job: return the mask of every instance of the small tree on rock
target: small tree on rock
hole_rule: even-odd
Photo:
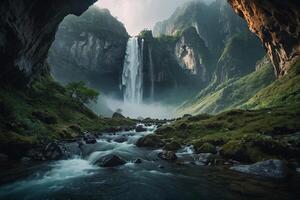
[[[99,92],[91,88],[88,88],[83,81],[78,81],[80,82],[72,82],[67,85],[66,86],[67,93],[68,93],[70,97],[74,99],[78,102],[84,104],[86,104],[90,102],[97,102],[98,97],[100,94]]]

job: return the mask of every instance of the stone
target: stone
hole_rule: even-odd
[[[137,164],[141,164],[142,163],[142,159],[139,158],[133,161],[135,162],[133,163]]]
[[[286,166],[284,162],[280,160],[265,160],[267,161],[258,162],[254,164],[248,165],[237,165],[230,168],[232,170],[243,173],[250,174],[254,175],[261,176],[276,178],[282,178],[286,177],[287,173],[286,172]]]
[[[116,118],[123,119],[126,118],[121,114],[117,112],[115,112],[114,114],[113,112],[112,118]]]
[[[158,157],[164,160],[171,161],[175,161],[177,160],[177,156],[176,156],[175,152],[171,151],[162,151],[164,152],[160,152],[158,155]]]
[[[96,161],[96,164],[100,166],[101,167],[114,167],[118,166],[123,165],[127,162],[126,161],[119,157],[115,155],[111,154],[104,156],[100,158],[100,159]]]
[[[198,163],[200,163],[202,165],[207,165],[213,161],[213,154],[211,153],[200,153],[199,155],[198,153],[197,162]]]
[[[144,125],[138,125],[138,127],[137,125],[135,129],[136,131],[137,132],[144,132],[148,130],[142,126]]]
[[[215,146],[209,143],[205,143],[199,147],[196,151],[198,153],[209,153],[216,154],[217,152],[217,150]]]
[[[87,132],[84,136],[83,140],[84,140],[86,144],[93,144],[97,143],[96,137],[92,134],[88,133]]]
[[[48,143],[44,149],[43,152],[44,157],[48,160],[58,160],[62,158],[63,156],[63,152],[61,148],[57,143],[53,142],[49,143]]]
[[[124,136],[120,136],[114,139],[114,141],[118,143],[123,143],[127,141],[128,139],[128,138]]]
[[[181,146],[178,142],[174,141],[170,141],[172,142],[166,144],[163,149],[163,150],[172,151],[176,151],[180,149],[181,147]]]
[[[160,139],[160,137],[154,134],[149,134],[151,135],[147,135],[138,139],[137,143],[136,141],[136,146],[141,147],[146,147],[159,148],[164,146],[164,142]]]

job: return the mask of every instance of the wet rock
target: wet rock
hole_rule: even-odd
[[[217,152],[217,150],[215,146],[209,143],[205,143],[199,147],[196,151],[198,153],[209,153],[216,154]]]
[[[27,153],[27,157],[28,157],[33,160],[39,161],[43,161],[47,159],[45,158],[43,152],[41,148],[36,148],[34,149],[30,149]]]
[[[63,152],[61,148],[57,143],[53,142],[52,143],[48,143],[45,148],[43,152],[44,157],[48,160],[57,160],[62,158],[63,156]]]
[[[159,148],[164,146],[164,142],[160,139],[160,137],[154,134],[150,134],[138,139],[137,143],[136,141],[136,146],[141,147],[146,147]]]
[[[277,178],[282,178],[286,177],[286,166],[284,162],[280,160],[268,160],[266,161],[258,162],[254,164],[248,165],[239,165],[231,167],[230,169],[236,171],[243,173],[261,176]]]
[[[31,161],[31,158],[27,157],[23,157],[21,160],[22,162],[26,162]]]
[[[115,112],[114,114],[113,112],[112,118],[116,118],[123,119],[126,118],[121,114],[117,112]]]
[[[118,166],[123,165],[127,162],[125,161],[121,158],[115,155],[111,154],[101,157],[97,162],[96,160],[96,164],[100,166],[101,167],[114,167]]]
[[[148,130],[142,126],[144,125],[138,125],[138,127],[137,125],[135,129],[136,131],[137,132],[143,132]]]
[[[158,164],[158,168],[163,169],[164,167],[165,166],[159,165]]]
[[[163,150],[170,151],[176,151],[180,149],[181,147],[181,146],[178,142],[174,141],[170,141],[172,142],[166,144],[163,149]]]
[[[141,164],[142,163],[142,159],[139,158],[133,161],[135,162],[133,163],[137,164]]]
[[[224,145],[220,151],[220,155],[225,158],[227,159],[231,159],[236,160],[242,162],[249,162],[250,160],[249,154],[247,150],[247,148],[244,144],[239,141],[238,141],[232,140],[234,141],[230,141]]]
[[[176,156],[175,152],[171,151],[162,151],[164,152],[160,152],[158,155],[158,157],[164,160],[170,161],[174,161],[177,160],[177,156]]]
[[[128,139],[128,138],[124,136],[120,136],[114,139],[114,141],[118,143],[122,143],[127,141]]]
[[[200,153],[199,155],[198,153],[197,161],[196,159],[197,163],[199,163],[201,165],[208,165],[209,163],[213,164],[214,163],[213,154],[211,153]]]
[[[83,145],[83,142],[81,141],[77,141],[79,142],[75,142],[67,143],[63,144],[63,153],[65,158],[69,158],[75,155],[80,156],[81,154],[81,145]]]
[[[93,144],[97,143],[96,138],[95,136],[89,133],[87,133],[83,136],[85,137],[83,138],[86,144]]]

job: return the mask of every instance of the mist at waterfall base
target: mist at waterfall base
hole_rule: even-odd
[[[121,89],[123,89],[123,93],[124,97],[123,101],[110,98],[106,97],[99,99],[98,104],[94,106],[94,110],[99,111],[99,106],[103,106],[103,102],[111,111],[121,110],[123,115],[127,117],[136,118],[142,117],[147,119],[147,117],[160,119],[165,118],[171,118],[175,115],[173,115],[174,108],[169,106],[163,105],[160,103],[151,101],[151,103],[146,104],[143,100],[144,89],[143,80],[144,76],[143,71],[143,67],[144,60],[143,56],[144,52],[144,40],[137,37],[133,37],[128,40],[126,51],[126,54],[124,62],[122,77],[122,84]],[[154,100],[153,99],[154,89],[154,84],[151,84],[150,93],[151,94],[150,99]],[[153,83],[153,78],[151,78],[151,82]],[[153,74],[149,76],[153,77]]]
[[[111,117],[111,114],[119,109],[121,109],[122,113],[123,116],[133,118],[140,118],[138,117],[146,118],[148,117],[156,119],[167,119],[174,118],[175,116],[175,111],[176,107],[174,106],[166,105],[158,102],[148,103],[142,103],[138,104],[126,102],[114,98],[102,96],[102,98],[101,96],[96,104],[94,104],[90,105],[91,109],[99,115],[103,115],[106,117]],[[106,112],[108,107],[109,111],[110,109],[110,112]]]

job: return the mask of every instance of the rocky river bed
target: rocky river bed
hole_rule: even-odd
[[[29,200],[34,199],[93,199],[102,200],[111,199],[115,200],[138,199],[160,200],[169,199],[201,199],[205,200],[220,199],[298,199],[300,195],[299,185],[300,178],[297,174],[292,176],[285,174],[284,164],[278,160],[271,160],[253,165],[241,165],[237,163],[231,163],[231,166],[223,167],[209,166],[209,154],[196,154],[192,146],[181,146],[170,152],[170,148],[177,145],[172,145],[167,149],[160,141],[156,141],[157,146],[149,145],[154,140],[149,141],[157,126],[146,126],[142,125],[136,130],[130,130],[104,134],[97,137],[87,135],[79,142],[63,143],[64,154],[68,154],[62,160],[37,162],[29,159],[24,159],[17,163],[1,164],[0,181],[0,199],[6,200],[23,199]]]

